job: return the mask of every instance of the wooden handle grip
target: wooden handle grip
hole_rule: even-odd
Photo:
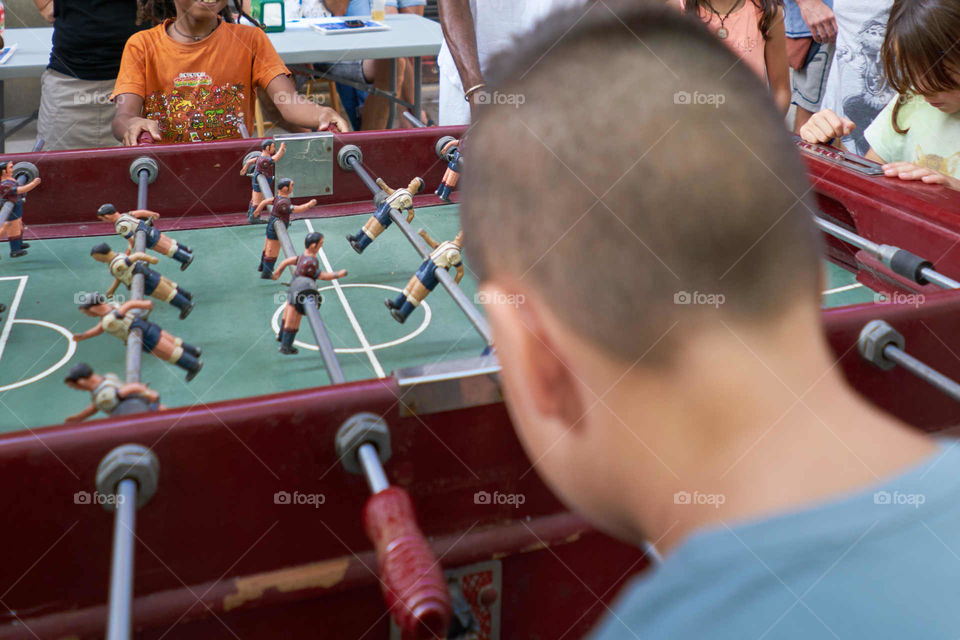
[[[405,490],[394,486],[371,496],[365,505],[363,514],[364,528],[376,551],[384,598],[405,640],[442,638],[446,636],[451,616],[450,596],[441,567],[417,524],[411,499]]]

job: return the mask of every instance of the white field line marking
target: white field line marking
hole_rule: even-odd
[[[823,295],[829,295],[844,292],[865,286],[861,283],[855,283],[853,284],[847,285],[823,291]]]
[[[338,296],[355,333],[360,341],[362,349],[367,356],[378,378],[385,378],[386,374],[379,360],[370,345],[338,281],[335,279],[330,281],[333,286],[335,291]],[[333,269],[322,247],[318,253],[323,264],[324,270],[332,273]],[[315,232],[311,222],[308,218],[305,222],[310,233]]]
[[[5,277],[0,277],[0,281],[20,280],[12,303],[7,312],[7,317],[0,335],[0,360],[1,360],[13,326],[15,317],[23,295],[27,282],[29,276],[9,276]]]
[[[371,345],[371,349],[375,351],[398,345],[410,341],[425,331],[432,318],[432,310],[428,303],[425,299],[420,306],[424,310],[423,319],[418,327],[412,332],[394,340],[382,343]],[[376,288],[391,292],[400,293],[402,289],[386,285],[363,283],[349,283],[340,286],[347,288]],[[280,328],[280,318],[287,303],[282,303],[276,309],[271,320],[271,327],[274,333],[278,333]],[[334,349],[335,353],[344,354],[364,353],[364,348],[352,348],[340,347]],[[296,340],[293,345],[309,350],[318,351],[318,346]],[[317,289],[321,293],[333,289],[332,285]]]
[[[44,371],[27,379],[23,380],[0,387],[0,392],[4,392],[31,384],[50,375],[67,363],[73,356],[76,350],[77,345],[72,338],[72,333],[63,326],[42,320],[28,319],[15,320],[17,324],[27,324],[45,327],[52,329],[62,334],[67,339],[67,352],[59,361]]]

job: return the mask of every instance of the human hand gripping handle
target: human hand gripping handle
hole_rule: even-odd
[[[440,565],[417,524],[411,500],[406,491],[398,487],[392,486],[373,495],[366,502],[363,513],[364,528],[376,551],[383,594],[391,614],[401,630],[404,640],[436,638],[445,638],[451,617],[450,597]]]

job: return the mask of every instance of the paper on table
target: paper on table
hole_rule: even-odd
[[[290,20],[286,22],[286,30],[300,30],[313,29],[324,34],[333,33],[359,33],[390,30],[389,26],[380,22],[376,22],[363,18],[349,18],[352,19],[363,19],[365,23],[364,27],[349,28],[344,25],[345,17],[332,17],[330,18],[313,18]]]

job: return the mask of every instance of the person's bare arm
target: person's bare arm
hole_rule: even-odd
[[[261,213],[267,206],[272,205],[274,201],[273,197],[267,198],[261,201],[258,205],[253,213],[254,217],[259,217]]]
[[[276,163],[282,158],[286,151],[286,145],[284,141],[280,145],[276,154],[272,156],[273,161]]]
[[[139,219],[150,220],[155,220],[159,218],[160,214],[151,210],[141,209],[132,210],[127,214],[135,217]]]
[[[438,0],[438,5],[441,27],[447,44],[458,71],[464,91],[484,82],[479,59],[474,19],[470,10],[469,0]],[[471,97],[471,111],[476,106]]]
[[[432,249],[436,249],[439,243],[433,239],[425,229],[419,229],[418,234],[428,245]]]
[[[31,191],[37,187],[41,182],[41,177],[36,177],[31,181],[24,185],[17,187],[17,193],[20,194],[27,193]]]
[[[125,316],[130,310],[137,309],[148,311],[153,309],[153,303],[148,300],[131,300],[122,304],[117,310],[118,313]]]
[[[337,130],[345,132],[350,130],[348,123],[339,113],[331,108],[316,104],[297,92],[291,78],[285,75],[279,75],[270,81],[265,90],[273,103],[278,109],[284,119],[292,124],[312,130]]]
[[[325,0],[324,4],[331,13],[336,16],[344,16],[349,5],[350,0]]]
[[[835,15],[831,8],[821,0],[795,0],[804,21],[810,29],[813,40],[819,43],[829,43],[835,41],[837,33],[837,25]]]
[[[127,383],[120,387],[119,392],[122,398],[134,394],[143,396],[151,402],[155,402],[159,397],[159,393],[151,389],[146,385],[142,383]]]
[[[112,122],[112,132],[115,138],[122,142],[124,146],[136,146],[138,136],[144,131],[149,132],[155,141],[161,141],[159,125],[156,121],[148,119],[142,117],[143,98],[137,94],[126,93],[119,95],[115,98],[116,112]]]
[[[244,163],[240,173],[241,177],[247,175],[247,171],[248,171],[250,166],[256,162],[257,158],[255,157],[249,159]]]
[[[102,326],[98,323],[97,325],[90,329],[80,334],[74,334],[73,337],[74,342],[78,342],[95,337],[99,335],[103,332]]]
[[[765,59],[770,91],[779,110],[785,115],[790,105],[792,93],[786,51],[786,39],[782,8],[778,17],[770,28],[769,37],[765,45]]]
[[[54,18],[53,14],[54,6],[53,0],[34,0],[35,5],[41,16],[49,23],[54,23]]]
[[[105,296],[108,298],[112,297],[121,283],[120,279],[114,279],[112,284],[105,293]]]
[[[462,264],[456,267],[455,283],[459,284],[462,279],[464,275],[464,268]]]
[[[285,269],[289,266],[295,264],[298,260],[298,256],[293,256],[285,259],[277,265],[271,277],[273,280],[277,280]]]
[[[317,278],[320,280],[328,281],[341,278],[347,276],[347,270],[341,269],[340,271],[334,272],[321,271]]]

